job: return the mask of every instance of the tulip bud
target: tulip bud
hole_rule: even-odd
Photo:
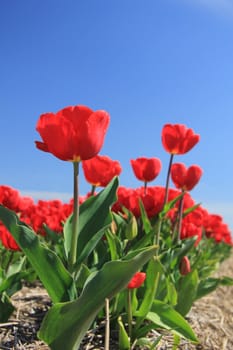
[[[181,275],[185,276],[186,275],[191,272],[190,262],[187,256],[183,256],[185,257],[182,257],[179,267],[179,268]]]
[[[138,230],[137,221],[135,217],[136,216],[131,216],[127,224],[126,225],[125,231],[125,235],[127,239],[131,240],[137,236]]]
[[[146,277],[146,273],[142,272],[136,272],[128,284],[127,287],[129,289],[139,288],[143,283],[144,282]]]

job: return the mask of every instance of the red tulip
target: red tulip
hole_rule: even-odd
[[[13,188],[9,186],[3,185],[1,185],[0,188],[0,203],[9,209],[14,211],[18,211],[19,204],[20,200],[20,195],[18,191]]]
[[[43,151],[52,153],[53,155],[62,160],[76,162],[89,159],[98,154],[103,144],[105,134],[109,124],[110,118],[108,113],[102,110],[94,112],[88,107],[79,105],[79,106],[66,107],[55,114],[51,113],[42,114],[37,123],[36,129],[39,133],[43,141],[44,142],[36,141],[37,148]]]
[[[181,260],[179,268],[180,270],[181,275],[185,276],[186,275],[191,272],[190,262],[187,256],[183,256]]]
[[[213,238],[216,242],[217,243],[224,242],[228,244],[233,245],[233,242],[231,232],[229,228],[223,221],[223,220],[222,216],[214,214],[210,214],[206,211],[205,210],[204,219],[204,225],[203,223],[205,233],[208,238]]]
[[[202,170],[199,166],[195,165],[193,165],[187,168],[186,167],[183,163],[174,163],[171,168],[171,177],[173,182],[176,187],[176,188],[181,189],[185,191],[189,191],[193,189],[194,187],[199,181],[202,174]]]
[[[91,185],[105,187],[111,181],[114,176],[119,176],[122,170],[120,163],[117,161],[115,161],[106,156],[102,156],[98,155],[93,158],[82,162],[83,169],[85,178]]]
[[[132,278],[128,284],[127,287],[129,289],[139,288],[143,283],[144,282],[146,277],[146,273],[141,272],[137,272]]]
[[[150,158],[140,157],[135,160],[131,160],[131,165],[134,173],[137,179],[141,181],[148,182],[152,181],[157,177],[161,170],[162,165],[160,159],[156,158]]]
[[[171,154],[182,154],[186,153],[194,147],[198,142],[200,138],[199,134],[195,134],[193,130],[188,128],[184,125],[180,124],[167,124],[163,126],[162,135],[162,143],[166,151]]]
[[[21,249],[19,247],[18,245],[13,237],[3,224],[0,221],[0,240],[5,248],[8,249],[17,251]]]
[[[122,212],[122,208],[125,207],[132,212],[132,213],[136,218],[140,217],[141,213],[139,202],[141,200],[144,206],[146,212],[149,218],[153,217],[159,213],[162,209],[163,205],[164,193],[164,188],[159,186],[149,187],[147,188],[147,192],[145,195],[143,186],[137,189],[132,189],[120,186],[117,191],[117,195],[118,199],[116,203],[113,206],[112,210],[117,213]]]

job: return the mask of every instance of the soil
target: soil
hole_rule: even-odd
[[[182,340],[178,348],[182,350],[233,350],[233,339],[232,335],[233,325],[233,287],[226,287],[218,287],[216,291],[201,299],[194,304],[187,318],[199,340],[199,344],[192,344],[188,341]],[[50,300],[46,292],[39,283],[32,286],[26,286],[14,295],[13,299],[15,311],[8,322],[0,324],[0,350],[49,350],[49,346],[38,340],[36,335],[44,316],[51,304]],[[100,324],[98,328],[89,331],[83,341],[80,350],[104,350],[104,324]],[[222,263],[216,275],[233,277],[233,256]],[[170,333],[162,332],[163,336],[157,348],[159,350],[172,350],[173,339]],[[117,341],[112,337],[110,345],[110,350],[118,350]],[[161,333],[154,331],[149,335],[156,339]]]

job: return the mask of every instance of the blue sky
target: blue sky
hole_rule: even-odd
[[[161,131],[164,123],[184,123],[201,135],[201,142],[187,154],[177,157],[175,161],[184,162],[187,166],[198,163],[203,169],[204,173],[199,185],[192,192],[193,197],[211,212],[222,214],[229,225],[233,230],[233,192],[232,188],[233,168],[232,156],[233,116],[233,0],[87,0],[83,1],[59,0],[38,1],[34,0],[9,0],[1,2],[0,21],[0,67],[1,163],[0,184],[6,184],[37,197],[53,197],[68,198],[72,192],[72,166],[36,149],[33,141],[41,139],[34,128],[38,119],[43,112],[55,112],[68,105],[84,104],[95,110],[104,109],[111,114],[111,122],[101,153],[121,162],[123,170],[120,180],[123,186],[136,187],[141,184],[134,178],[130,165],[130,159],[142,156],[159,157],[163,164],[162,172],[152,185],[164,185],[169,156],[161,146]],[[85,193],[89,188],[81,175],[81,192]]]

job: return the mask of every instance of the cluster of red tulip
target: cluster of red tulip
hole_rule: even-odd
[[[89,108],[84,106],[76,106],[64,108],[56,114],[48,113],[41,115],[37,125],[37,130],[41,135],[43,142],[36,141],[36,145],[40,150],[51,153],[59,159],[74,162],[82,162],[83,169],[86,180],[92,185],[92,195],[97,186],[104,187],[116,176],[120,175],[122,169],[120,163],[105,156],[98,155],[103,143],[105,134],[109,124],[109,114],[102,110],[94,112]],[[172,163],[174,155],[185,154],[198,143],[200,137],[184,125],[178,124],[166,124],[162,131],[162,143],[165,149],[171,156],[169,175],[177,189],[159,186],[147,186],[147,184],[155,179],[160,172],[162,167],[160,159],[142,157],[130,161],[135,177],[145,184],[137,189],[118,187],[118,199],[111,210],[120,212],[124,206],[131,211],[135,217],[140,217],[139,198],[142,202],[149,218],[159,214],[165,203],[177,197],[181,192],[185,192],[183,199],[183,210],[192,207],[195,203],[189,193],[200,180],[203,170],[197,165],[193,165],[187,168],[183,163]],[[44,201],[40,200],[35,204],[31,198],[20,196],[18,191],[8,186],[0,186],[0,203],[17,212],[21,220],[32,226],[36,233],[44,235],[44,224],[56,232],[61,233],[63,224],[73,209],[73,202],[63,204],[60,200]],[[223,221],[222,216],[209,214],[207,210],[199,206],[183,218],[180,233],[181,239],[193,236],[198,236],[197,243],[202,238],[203,229],[207,236],[213,238],[218,242],[223,241],[232,245],[231,234],[228,227]],[[19,249],[11,235],[3,225],[0,225],[0,239],[5,247],[11,249]],[[171,221],[175,221],[179,204],[167,213]],[[78,201],[83,202],[86,197],[80,197]]]
[[[186,166],[182,163],[173,163],[174,157],[187,153],[199,142],[200,136],[191,129],[181,124],[165,124],[162,130],[162,145],[170,157],[165,186],[151,186],[151,182],[155,180],[161,171],[162,165],[160,159],[143,157],[130,160],[134,175],[143,184],[137,188],[118,187],[118,176],[122,173],[121,163],[106,156],[99,155],[110,120],[109,114],[102,110],[94,111],[84,106],[65,107],[57,113],[47,113],[40,116],[36,128],[42,140],[35,143],[39,150],[50,153],[61,160],[71,162],[73,166],[73,198],[67,203],[63,203],[59,200],[39,200],[36,204],[32,198],[21,196],[18,191],[8,186],[0,186],[0,240],[5,248],[12,250],[22,250],[36,274],[50,295],[53,304],[42,323],[38,336],[53,349],[76,349],[81,343],[82,338],[93,323],[98,324],[98,312],[105,304],[106,320],[106,339],[109,332],[108,323],[110,312],[114,320],[118,320],[120,349],[131,349],[131,345],[146,336],[151,329],[160,325],[181,335],[192,341],[197,341],[196,336],[183,317],[190,309],[194,301],[211,289],[205,263],[207,262],[209,274],[215,267],[216,263],[214,256],[220,252],[222,257],[231,249],[232,241],[230,230],[219,215],[210,214],[206,209],[194,202],[190,192],[198,183],[202,175],[202,169],[197,165]],[[22,256],[4,250],[4,254],[10,257],[3,267],[5,271],[0,298],[5,312],[4,323],[11,314],[8,297],[20,287],[18,272],[8,275],[8,268],[15,257]],[[91,185],[91,191],[85,196],[79,196],[79,167],[81,163],[86,181]],[[233,282],[228,278],[215,281],[215,287],[220,283],[229,285]],[[96,195],[96,187],[107,187],[102,191]],[[205,254],[206,247],[215,248]],[[171,179],[174,185],[172,189],[169,184]],[[46,236],[39,240],[37,235]],[[136,293],[140,286],[142,293]],[[114,215],[109,215],[110,207]],[[21,278],[25,277],[24,270]],[[161,318],[162,324],[158,323]]]

